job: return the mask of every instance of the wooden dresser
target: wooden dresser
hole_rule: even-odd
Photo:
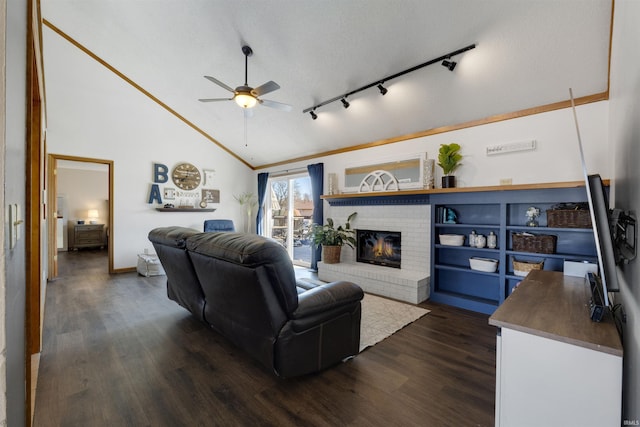
[[[104,224],[74,224],[70,230],[69,237],[69,250],[81,248],[105,247],[105,239]]]
[[[496,352],[496,426],[608,426],[621,425],[623,350],[618,332],[610,314],[601,323],[591,322],[588,303],[590,291],[583,278],[564,276],[561,272],[545,271],[532,271],[488,320],[490,324],[499,327]]]

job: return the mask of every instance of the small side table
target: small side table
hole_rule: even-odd
[[[104,224],[75,224],[73,227],[73,249],[84,248],[105,247]]]

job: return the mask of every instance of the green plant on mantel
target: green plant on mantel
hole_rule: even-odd
[[[351,227],[351,223],[358,213],[354,211],[347,219],[346,223],[344,225],[340,225],[336,228],[332,218],[327,218],[326,225],[313,224],[312,228],[313,232],[313,243],[317,246],[343,246],[345,244],[355,249],[356,241],[354,237],[355,231]]]
[[[455,143],[449,144],[441,144],[439,149],[438,160],[438,164],[442,169],[444,175],[451,175],[461,164],[462,156],[459,152],[461,148],[459,144]]]

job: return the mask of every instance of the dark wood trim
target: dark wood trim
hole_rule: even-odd
[[[45,284],[43,274],[44,241],[42,232],[46,219],[45,201],[43,193],[46,187],[44,157],[45,159],[44,127],[44,106],[42,100],[44,93],[44,78],[42,54],[42,44],[40,18],[40,4],[38,0],[30,0],[27,5],[26,63],[26,120],[27,130],[26,153],[25,224],[26,266],[25,277],[26,281],[25,300],[25,425],[32,426],[34,392],[37,379],[33,376],[32,355],[41,352],[42,334],[42,322],[44,309],[42,294]]]
[[[135,272],[137,267],[124,267],[126,268],[121,268],[115,269],[109,273],[118,274]]]
[[[47,201],[46,214],[48,219],[47,222],[47,232],[49,244],[47,248],[48,268],[48,279],[52,279],[58,276],[57,250],[57,226],[56,222],[57,200],[56,194],[57,182],[57,177],[55,173],[55,160],[51,156],[47,156],[46,177],[47,182],[50,189],[47,193]],[[51,242],[56,242],[53,246]]]

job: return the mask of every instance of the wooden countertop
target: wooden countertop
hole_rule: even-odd
[[[489,319],[490,324],[498,327],[511,329],[619,356],[623,354],[622,344],[613,320],[609,314],[601,322],[590,321],[589,302],[590,291],[583,278],[564,276],[561,272],[545,271],[532,271],[495,312]]]

